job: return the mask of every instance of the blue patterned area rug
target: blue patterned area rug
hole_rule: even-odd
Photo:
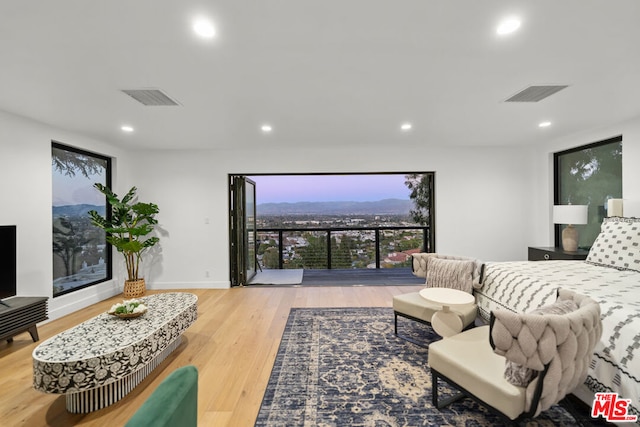
[[[496,426],[503,425],[502,419],[490,413],[470,399],[463,399],[440,410],[433,407],[431,401],[431,376],[426,362],[428,350],[397,337],[393,334],[393,312],[391,308],[293,308],[290,313],[255,426]],[[577,423],[566,410],[557,405],[522,426],[573,426]],[[440,338],[427,326],[399,318],[399,333],[427,343]],[[442,398],[455,393],[451,388],[442,387]]]

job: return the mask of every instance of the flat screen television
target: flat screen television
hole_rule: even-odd
[[[17,295],[17,233],[15,225],[0,225],[0,299],[11,297]]]

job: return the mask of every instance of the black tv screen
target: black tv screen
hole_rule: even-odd
[[[17,289],[17,263],[16,226],[10,225],[0,225],[0,299],[15,296]]]

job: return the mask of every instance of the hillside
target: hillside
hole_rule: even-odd
[[[391,199],[385,199],[383,200],[362,202],[348,201],[314,202],[278,203],[265,203],[257,205],[257,214],[260,216],[277,215],[300,215],[309,214],[332,215],[407,215],[412,206],[411,200]]]

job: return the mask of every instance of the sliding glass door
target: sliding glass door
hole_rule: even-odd
[[[256,186],[255,182],[243,176],[230,175],[230,228],[231,286],[244,286],[251,280],[256,273],[257,264],[256,213]]]

